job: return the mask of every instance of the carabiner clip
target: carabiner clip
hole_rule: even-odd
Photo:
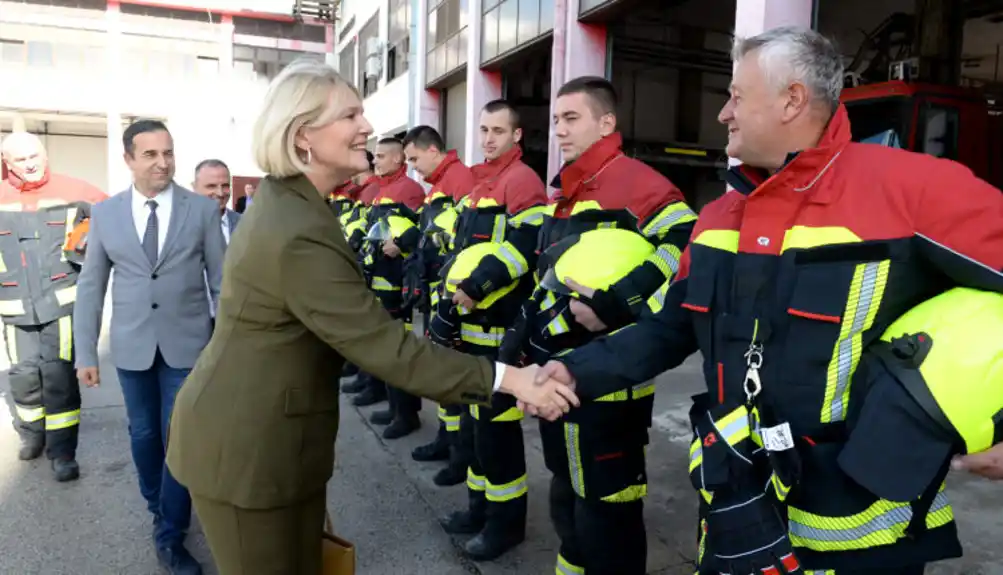
[[[761,391],[762,387],[759,375],[759,371],[757,367],[750,366],[746,373],[744,384],[744,389],[747,397],[747,401],[751,404],[753,400]]]

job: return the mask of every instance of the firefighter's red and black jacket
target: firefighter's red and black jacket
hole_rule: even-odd
[[[344,220],[348,242],[349,246],[357,253],[361,250],[363,239],[368,231],[365,226],[368,210],[379,190],[379,176],[372,175],[360,185],[356,200],[351,209],[349,214]]]
[[[560,193],[550,208],[541,230],[538,251],[542,251],[569,236],[604,227],[612,226],[635,231],[647,238],[657,249],[648,260],[610,288],[597,291],[590,303],[599,318],[608,326],[615,329],[632,322],[644,308],[645,301],[678,271],[681,254],[688,241],[697,216],[686,204],[683,194],[672,182],[644,163],[626,156],[622,150],[622,135],[615,133],[601,139],[560,172],[557,183]]]
[[[16,325],[37,325],[47,323],[72,314],[79,268],[68,260],[63,248],[69,234],[75,226],[89,217],[91,205],[106,199],[106,195],[89,183],[70,177],[51,173],[47,170],[42,180],[35,182],[23,182],[10,171],[7,181],[0,182],[0,314],[4,323]]]
[[[358,200],[358,195],[362,188],[350,180],[335,188],[328,196],[327,200],[335,215],[339,217],[348,212],[352,209]]]
[[[406,166],[401,166],[397,171],[378,178],[379,190],[373,199],[366,215],[365,232],[382,219],[392,215],[400,216],[417,223],[419,210],[425,197],[424,190],[419,184],[406,175]],[[414,251],[417,247],[417,237],[411,236],[412,243],[403,243],[404,234],[393,239],[403,253],[392,258],[385,255],[380,245],[370,245],[363,250],[363,267],[370,275],[372,288],[377,291],[386,306],[387,300],[384,296],[394,299],[400,299],[404,281],[405,255]]]
[[[960,555],[952,514],[944,493],[937,493],[913,537],[903,535],[914,514],[914,502],[890,502],[871,495],[840,471],[837,461],[847,421],[854,416],[868,385],[857,368],[862,352],[908,309],[954,285],[998,290],[1003,264],[1003,194],[955,162],[880,146],[852,143],[847,112],[840,106],[817,146],[792,155],[785,166],[773,175],[745,166],[730,169],[728,179],[734,189],[703,209],[676,279],[638,322],[561,358],[577,381],[576,392],[585,400],[630,388],[675,367],[699,349],[710,397],[719,403],[743,404],[746,354],[752,344],[762,345],[761,392],[791,426],[803,464],[803,476],[787,497],[792,542],[806,569],[896,568]]]
[[[524,277],[535,268],[538,232],[543,220],[548,199],[545,186],[537,174],[521,161],[522,151],[517,145],[498,158],[472,167],[475,185],[471,193],[458,204],[459,212],[453,242],[453,253],[458,253],[467,247],[483,242],[490,241],[502,244],[502,258],[491,256],[484,258],[472,274],[459,285],[460,289],[475,301],[481,301],[496,290],[509,285],[516,280]]]

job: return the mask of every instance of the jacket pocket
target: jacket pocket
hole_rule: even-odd
[[[844,314],[846,306],[848,285],[854,266],[846,264],[813,264],[798,267],[791,297],[786,308],[789,331],[786,340],[787,344],[785,352],[790,382],[796,386],[823,386],[830,366],[837,356],[835,347],[839,342],[844,326]]]
[[[692,321],[699,347],[705,353],[710,353],[716,356],[716,346],[714,346],[714,316],[716,281],[716,273],[713,267],[703,266],[691,266],[690,274],[686,279],[686,295],[681,307],[691,312]]]

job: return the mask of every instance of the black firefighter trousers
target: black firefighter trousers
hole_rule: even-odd
[[[72,316],[65,316],[49,323],[38,325],[4,325],[4,339],[10,363],[9,378],[15,426],[23,441],[35,445],[45,445],[48,459],[75,458],[78,441],[81,401],[79,385],[73,363]]]
[[[421,409],[421,398],[370,377],[371,385],[377,386],[386,385],[386,390],[389,402],[389,407],[395,418],[418,419],[418,415]],[[413,327],[411,322],[412,314],[410,307],[404,308],[400,289],[389,291],[374,288],[375,293],[384,307],[390,314],[393,319],[403,321],[409,332]]]

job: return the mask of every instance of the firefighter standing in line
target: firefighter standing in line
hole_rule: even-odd
[[[406,159],[431,187],[421,211],[419,225],[412,233],[421,234],[419,248],[408,260],[411,289],[416,287],[422,291],[411,296],[419,301],[418,306],[427,322],[439,302],[441,287],[440,270],[446,259],[448,246],[437,245],[429,231],[436,229],[435,223],[438,217],[448,211],[453,211],[455,207],[474,187],[473,173],[459,158],[454,150],[447,151],[441,135],[431,126],[419,126],[410,130],[403,140]],[[438,433],[432,443],[414,448],[412,458],[417,461],[449,461],[449,465],[434,476],[433,483],[444,487],[463,483],[472,457],[472,449],[459,443],[460,416],[465,406],[440,406],[438,412],[440,423]]]
[[[81,401],[79,386],[73,362],[72,315],[76,294],[76,283],[86,244],[85,230],[91,204],[107,199],[105,195],[92,185],[70,177],[51,173],[45,149],[37,136],[23,131],[15,131],[2,141],[2,159],[8,169],[8,179],[0,184],[0,274],[3,280],[0,295],[0,315],[3,319],[5,343],[11,366],[9,376],[15,423],[21,439],[20,460],[33,460],[46,451],[57,481],[70,481],[79,477],[79,467],[76,461]]]
[[[476,267],[455,289],[450,300],[452,304],[470,310],[493,299],[495,294],[517,281],[514,297],[525,299],[532,289],[532,271],[535,267],[537,238],[548,200],[544,184],[533,170],[521,161],[520,141],[522,137],[518,112],[505,100],[495,100],[485,106],[480,115],[480,140],[485,162],[472,167],[475,180],[474,190],[461,202],[454,237],[453,253],[458,254],[485,241],[499,244],[494,254],[480,259]],[[465,544],[465,553],[474,560],[492,560],[524,540],[527,508],[527,484],[521,415],[513,402],[496,393],[490,409],[468,410],[462,415],[461,434],[473,433],[475,456],[468,470],[467,482],[469,501],[467,510],[451,514],[443,522],[446,531],[453,534],[478,534]],[[498,322],[492,325],[460,325],[460,342],[499,350],[506,329],[514,323],[518,314],[514,312],[508,317],[488,316]],[[493,463],[499,461],[510,463],[514,468],[501,468]]]
[[[935,513],[912,502],[885,500],[858,485],[841,470],[837,459],[847,439],[846,426],[868,382],[857,369],[862,353],[903,313],[954,285],[991,290],[1003,267],[1003,194],[956,162],[902,150],[852,142],[850,124],[839,98],[843,76],[842,57],[829,41],[814,31],[789,26],[735,42],[731,96],[718,117],[729,129],[728,155],[745,163],[727,172],[733,190],[704,208],[661,311],[547,364],[538,375],[571,384],[583,402],[634,386],[675,367],[695,351],[702,351],[708,393],[694,399],[693,417],[724,410],[772,410],[779,424],[757,431],[771,458],[793,451],[802,460],[800,478],[785,489],[772,483],[759,499],[775,501],[776,512],[788,518],[789,536],[743,558],[748,566],[785,573],[798,569],[855,574],[912,575],[923,573],[926,564],[962,554],[952,513],[946,502]],[[724,488],[701,496],[701,517],[705,519],[704,556],[718,556],[713,546],[735,548],[744,543],[735,538],[749,517],[719,522],[732,495],[726,478],[717,478]],[[701,444],[694,442],[691,466],[700,465]],[[707,434],[701,445],[719,444]]]
[[[352,204],[340,212],[339,219],[347,242],[355,253],[359,255],[363,238],[367,230],[363,229],[366,219],[366,213],[373,198],[378,191],[377,178],[374,173],[374,155],[366,150],[368,170],[353,177],[352,181],[357,187]],[[341,390],[346,393],[360,393],[366,386],[366,381],[359,377],[359,368],[350,362],[346,361],[341,373],[342,386]],[[363,268],[367,283],[370,279]]]
[[[342,216],[347,216],[358,200],[358,195],[362,188],[355,183],[351,179],[336,187],[328,196],[327,201],[335,215],[341,220]]]
[[[616,121],[617,96],[611,84],[600,77],[581,77],[562,86],[555,104],[555,133],[567,163],[554,184],[560,191],[541,230],[538,274],[542,284],[527,303],[517,326],[506,335],[501,361],[518,365],[522,353],[529,362],[539,364],[635,321],[648,298],[675,275],[696,217],[675,185],[650,167],[623,154]],[[642,383],[628,392],[585,403],[557,422],[540,421],[546,465],[551,472],[550,513],[561,542],[556,569],[559,573],[586,573],[592,575],[644,575],[647,552],[642,501],[647,489],[645,455],[654,396],[651,383]],[[583,283],[565,282],[567,275]],[[602,280],[598,286],[584,278]]]
[[[425,196],[423,187],[407,176],[402,143],[394,138],[384,138],[378,142],[375,157],[379,189],[368,210],[365,228],[371,231],[379,224],[386,224],[392,229],[393,237],[384,238],[381,245],[371,245],[364,258],[363,265],[370,272],[370,286],[393,317],[402,320],[410,328],[411,310],[405,304],[402,293],[404,264],[406,256],[417,248],[416,238],[412,235],[404,236],[405,229],[415,226],[417,215]],[[369,374],[364,374],[367,388],[353,399],[353,404],[360,406],[370,405],[389,398],[389,409],[372,413],[370,420],[375,424],[388,426],[382,434],[385,439],[395,439],[408,435],[420,427],[421,398],[386,385]],[[403,227],[398,229],[397,222],[403,223]],[[403,243],[410,239],[412,244]]]

